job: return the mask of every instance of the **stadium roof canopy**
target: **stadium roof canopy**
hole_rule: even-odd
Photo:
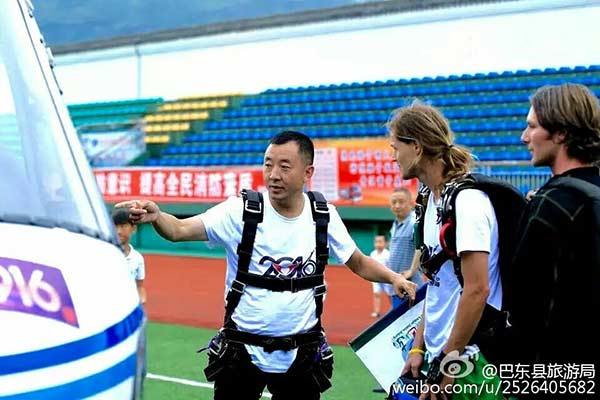
[[[35,14],[46,41],[52,48],[55,54],[60,54],[193,37],[214,35],[229,32],[236,32],[315,22],[411,11],[468,4],[498,2],[498,0],[290,0],[204,0],[200,1],[180,0],[33,0],[36,9]]]

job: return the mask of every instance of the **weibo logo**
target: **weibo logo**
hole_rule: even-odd
[[[20,260],[0,257],[0,309],[25,313],[56,320],[79,328],[77,317],[72,299],[61,271],[53,267]]]

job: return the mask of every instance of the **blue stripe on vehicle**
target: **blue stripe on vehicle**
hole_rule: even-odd
[[[111,388],[125,381],[126,379],[134,377],[136,364],[136,353],[134,353],[117,364],[99,373],[86,377],[82,379],[57,386],[51,387],[29,392],[5,396],[0,396],[0,400],[25,400],[42,399],[47,400],[80,399],[89,397]]]
[[[120,321],[103,331],[99,333],[89,337],[55,347],[24,353],[10,355],[0,357],[0,375],[5,375],[54,366],[74,361],[108,349],[124,341],[136,331],[140,326],[144,315],[142,307],[140,305],[121,321]],[[31,334],[43,335],[43,332],[32,332]]]

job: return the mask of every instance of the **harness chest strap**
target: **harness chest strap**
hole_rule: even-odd
[[[278,292],[289,291],[293,293],[303,290],[315,288],[315,291],[324,292],[318,294],[325,294],[324,276],[322,274],[309,276],[300,278],[288,279],[282,279],[274,277],[266,277],[242,271],[237,272],[236,278],[232,284],[232,289],[236,291],[243,292],[247,284],[254,287],[262,288]]]

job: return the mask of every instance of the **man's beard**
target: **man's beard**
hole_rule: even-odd
[[[417,173],[418,171],[416,163],[412,163],[406,170],[402,170],[402,176],[404,180],[408,180],[410,179],[417,178],[418,177]]]

